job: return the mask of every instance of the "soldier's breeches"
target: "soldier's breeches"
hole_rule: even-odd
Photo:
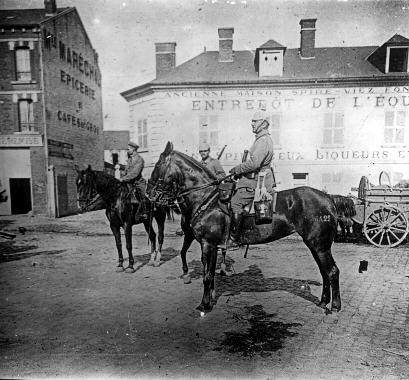
[[[254,199],[254,190],[250,188],[239,188],[235,193],[232,198],[231,201],[231,207],[233,212],[236,213],[241,213],[243,212],[243,208],[248,204]]]

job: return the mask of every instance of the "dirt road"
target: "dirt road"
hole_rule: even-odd
[[[341,294],[344,309],[338,314],[327,314],[317,305],[321,292],[321,277],[313,259],[301,241],[295,237],[250,249],[248,258],[244,260],[242,250],[228,254],[228,265],[234,273],[228,277],[217,276],[216,285],[218,300],[213,311],[202,318],[195,308],[200,302],[202,294],[201,268],[199,247],[195,242],[187,255],[193,282],[186,286],[180,278],[181,264],[178,254],[182,239],[174,235],[178,222],[168,222],[161,267],[148,267],[149,249],[142,227],[135,227],[134,240],[137,271],[132,274],[115,272],[117,259],[114,241],[101,211],[51,221],[47,219],[1,217],[0,222],[3,228],[18,235],[14,241],[0,241],[0,298],[1,306],[0,339],[1,349],[0,377],[31,377],[191,378],[374,379],[405,379],[409,371],[409,254],[406,246],[385,250],[366,245],[334,244],[334,254],[341,271]],[[368,272],[358,273],[359,260],[369,261]],[[17,229],[20,225],[26,229],[24,235]]]

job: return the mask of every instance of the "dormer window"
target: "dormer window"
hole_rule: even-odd
[[[388,46],[387,49],[386,60],[385,71],[386,73],[401,72],[409,72],[408,61],[408,56],[409,46]]]
[[[377,48],[369,55],[367,59],[369,62],[383,73],[405,73],[409,72],[409,39],[398,34],[395,34],[394,36],[381,46]]]
[[[270,40],[261,46],[256,50],[255,63],[256,70],[259,74],[259,77],[268,77],[281,76],[283,75],[283,71],[284,55],[286,48],[280,44],[273,40]]]

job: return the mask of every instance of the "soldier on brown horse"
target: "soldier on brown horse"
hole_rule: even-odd
[[[173,149],[172,143],[168,143],[155,166],[150,179],[150,199],[170,204],[176,201],[184,217],[184,241],[181,253],[184,275],[189,276],[185,253],[195,238],[200,243],[202,252],[203,276],[204,291],[199,310],[208,311],[212,309],[212,303],[215,299],[215,271],[218,246],[224,246],[228,238],[231,217],[229,209],[221,204],[219,200],[217,186],[220,182],[208,169],[192,158]],[[341,303],[339,285],[339,270],[331,254],[331,248],[336,232],[337,215],[334,203],[324,192],[308,187],[299,187],[278,192],[273,222],[267,224],[257,225],[253,215],[247,214],[243,219],[240,241],[241,244],[257,244],[271,242],[297,232],[311,252],[319,268],[323,281],[323,288],[320,305],[324,307],[331,302],[332,310],[341,310]]]
[[[104,172],[94,171],[89,167],[85,170],[80,170],[76,168],[78,174],[76,182],[77,186],[78,201],[82,211],[89,211],[96,202],[102,199],[106,206],[106,215],[115,238],[119,258],[117,271],[123,271],[123,261],[121,237],[121,226],[125,232],[126,248],[128,252],[129,264],[125,271],[129,272],[134,272],[134,258],[132,252],[132,226],[136,224],[143,223],[151,244],[151,251],[150,264],[155,266],[159,265],[161,256],[161,251],[164,238],[164,226],[167,213],[165,207],[157,206],[153,206],[147,197],[138,196],[136,202],[131,199],[131,195],[127,184]],[[152,218],[155,218],[158,226],[158,235],[159,251],[156,250],[156,234],[152,226]],[[141,210],[147,210],[147,217],[141,218],[140,216]],[[141,202],[145,205],[141,208]]]

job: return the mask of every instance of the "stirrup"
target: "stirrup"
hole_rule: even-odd
[[[232,251],[240,249],[242,246],[241,242],[235,240],[230,237],[226,243],[226,249]]]

